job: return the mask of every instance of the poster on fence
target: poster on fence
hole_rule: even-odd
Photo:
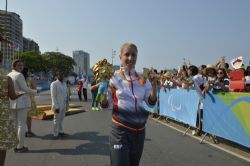
[[[198,110],[199,98],[197,92],[194,90],[174,89],[168,89],[164,90],[160,90],[160,115],[166,116],[183,123],[188,124],[191,126],[195,127],[196,125],[197,114]]]
[[[204,101],[203,122],[203,131],[226,139],[240,144],[247,147],[250,147],[250,93],[238,93],[234,92],[214,94],[210,92],[206,94]]]

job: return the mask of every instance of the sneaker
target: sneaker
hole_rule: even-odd
[[[98,107],[95,107],[96,112],[97,111],[100,111]]]
[[[194,130],[192,130],[192,135],[195,136],[196,135],[196,131]]]
[[[95,107],[92,107],[92,111],[95,111]]]
[[[53,134],[53,135],[52,139],[55,140],[59,139],[60,138],[59,134]]]
[[[17,153],[23,153],[28,151],[28,147],[23,147],[21,148],[17,149],[19,148],[14,148],[14,152]]]
[[[67,136],[69,134],[63,133],[65,132],[61,132],[60,131],[59,136]]]
[[[36,136],[33,132],[29,131],[31,132],[26,132],[25,135],[25,137],[32,137]]]
[[[196,129],[197,130],[192,130],[192,135],[195,136],[201,136],[202,135],[200,130]]]

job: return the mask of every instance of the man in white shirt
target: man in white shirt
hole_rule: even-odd
[[[28,86],[22,73],[21,73],[24,67],[23,62],[20,60],[15,60],[12,64],[13,71],[8,74],[8,76],[12,79],[14,86],[14,88],[16,92],[25,92],[26,94],[14,100],[10,100],[10,108],[16,110],[17,121],[18,135],[19,145],[18,143],[17,147],[13,150],[18,153],[28,151],[28,147],[24,147],[24,140],[26,128],[26,125],[27,113],[31,106],[30,96],[28,95],[35,95],[37,94],[37,90],[30,89]]]
[[[58,136],[62,136],[67,135],[63,132],[62,123],[66,112],[68,108],[68,100],[69,96],[66,84],[67,83],[63,82],[64,77],[63,73],[59,71],[59,72],[56,73],[57,80],[51,83],[50,89],[51,89],[52,108],[52,110],[54,113],[54,129],[53,134],[55,138],[58,138]]]

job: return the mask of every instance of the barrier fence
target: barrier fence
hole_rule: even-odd
[[[202,128],[203,132],[215,135],[220,137],[237,143],[250,148],[250,93],[243,93],[231,92],[214,94],[211,92],[207,92],[203,99],[203,123]],[[165,116],[174,120],[187,124],[191,126],[196,127],[197,116],[199,104],[199,96],[195,90],[173,89],[169,89],[165,90],[161,90],[159,94],[159,115]],[[153,108],[147,108],[148,111],[157,113],[157,105]]]
[[[242,93],[229,92],[227,93],[221,93],[217,94],[207,93],[204,100],[203,119],[203,131],[212,134],[240,144],[247,147],[250,147],[250,94]]]
[[[197,114],[198,110],[199,98],[196,91],[192,90],[186,91],[188,90],[170,89],[165,90],[167,91],[161,90],[159,96],[160,100],[160,112],[159,110],[160,115],[165,116],[166,116],[177,121],[182,122],[189,125],[194,127],[196,126]]]

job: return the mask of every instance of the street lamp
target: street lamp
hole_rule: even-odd
[[[6,11],[6,15],[7,13],[7,8],[8,0],[6,0],[6,9],[5,7]]]
[[[5,25],[4,29],[5,27],[4,31],[6,31],[2,34],[4,34],[4,37],[6,41],[6,63],[5,64],[9,70],[10,64],[9,66],[9,62],[8,47],[8,42],[7,35],[8,31],[7,33],[7,28],[8,18],[7,17],[8,13],[7,12],[8,0],[6,0],[6,4],[5,13],[6,17],[5,15]]]
[[[115,57],[116,52],[113,48],[112,50],[112,54],[111,59],[112,57],[112,66],[113,64],[113,60]]]

